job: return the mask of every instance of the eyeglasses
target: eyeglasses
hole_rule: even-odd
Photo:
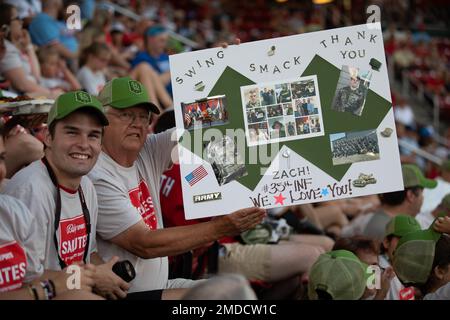
[[[108,114],[116,116],[118,119],[124,123],[130,124],[134,122],[137,118],[139,124],[146,125],[150,124],[149,123],[150,117],[150,113],[140,113],[138,114],[126,111],[125,111],[118,113],[108,112]]]

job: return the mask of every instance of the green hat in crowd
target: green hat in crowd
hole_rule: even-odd
[[[407,215],[397,215],[390,220],[386,227],[385,237],[392,235],[398,237],[402,237],[408,233],[421,230],[421,226],[415,218]]]
[[[157,114],[161,113],[159,109],[155,104],[149,102],[149,97],[146,89],[140,82],[127,77],[121,77],[113,79],[107,83],[100,92],[98,98],[104,106],[108,105],[118,109],[123,109],[133,107],[139,105],[147,107],[152,112]]]
[[[318,297],[316,290],[321,290],[327,293],[335,300],[357,300],[361,298],[365,290],[366,284],[366,272],[367,266],[361,262],[357,256],[351,252],[346,250],[335,250],[321,255],[311,268],[309,278],[308,295],[311,300],[316,300]]]
[[[394,252],[393,265],[395,272],[398,277],[404,284],[409,285],[424,284],[427,280],[431,272],[435,253],[435,249],[436,243],[442,235],[434,230],[432,224],[429,229],[416,231],[406,234],[400,239]]]
[[[440,167],[441,171],[450,172],[450,159],[443,161]]]
[[[437,181],[430,179],[425,178],[420,168],[415,165],[411,164],[402,164],[403,183],[405,188],[418,187],[434,189],[437,185]]]
[[[48,114],[47,124],[48,126],[53,122],[64,118],[74,112],[82,108],[84,109],[88,109],[97,115],[103,126],[109,125],[109,123],[104,113],[103,105],[94,97],[86,92],[82,91],[72,91],[59,95],[55,101]]]

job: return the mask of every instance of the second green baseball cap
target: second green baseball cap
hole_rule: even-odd
[[[49,125],[56,120],[59,120],[78,110],[82,108],[88,108],[94,112],[98,117],[103,126],[107,126],[109,123],[104,113],[103,105],[94,97],[86,92],[82,91],[73,91],[62,94],[58,96],[50,110],[48,114],[47,125]]]
[[[438,241],[442,234],[435,232],[431,226],[430,229],[412,232],[407,234],[400,239],[394,252],[393,263],[394,270],[399,279],[405,284],[410,285],[424,284],[427,280],[431,272],[435,253],[436,242]]]
[[[149,101],[149,97],[146,89],[140,82],[127,77],[121,77],[113,79],[107,83],[99,93],[98,98],[104,106],[109,105],[118,109],[123,109],[141,105],[147,107],[152,112],[158,114],[160,113],[159,107]]]
[[[399,237],[402,237],[408,233],[421,230],[420,224],[418,222],[415,218],[407,215],[397,215],[390,220],[386,227],[385,237],[392,235]]]
[[[403,180],[405,188],[416,187],[420,187],[434,189],[437,185],[437,181],[430,179],[425,178],[420,168],[415,165],[411,164],[403,164],[402,167]]]
[[[335,300],[357,300],[361,298],[364,292],[366,285],[366,266],[360,261],[356,255],[349,251],[345,250],[335,250],[321,255],[311,268],[309,276],[308,295],[311,300],[318,299],[317,290],[321,290],[326,292]]]

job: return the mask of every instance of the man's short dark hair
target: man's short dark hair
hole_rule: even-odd
[[[391,192],[380,194],[379,197],[382,204],[386,204],[392,206],[396,206],[401,204],[405,201],[408,189],[409,190],[411,190],[416,197],[420,193],[418,192],[424,188],[421,187],[412,187],[410,188],[405,188],[404,190],[400,191]]]
[[[346,250],[351,252],[355,254],[359,250],[367,252],[371,252],[379,256],[379,250],[380,246],[378,241],[367,237],[359,236],[354,236],[352,237],[346,237],[340,238],[336,241],[332,250]]]

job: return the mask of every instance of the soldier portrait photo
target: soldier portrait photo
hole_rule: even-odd
[[[251,108],[259,107],[260,105],[260,99],[258,91],[258,88],[253,88],[246,90],[244,95],[246,103],[246,108],[250,109]]]
[[[332,109],[339,112],[349,112],[355,115],[359,116],[362,114],[370,82],[370,73],[360,71],[357,67],[343,66],[341,71],[332,105]]]

